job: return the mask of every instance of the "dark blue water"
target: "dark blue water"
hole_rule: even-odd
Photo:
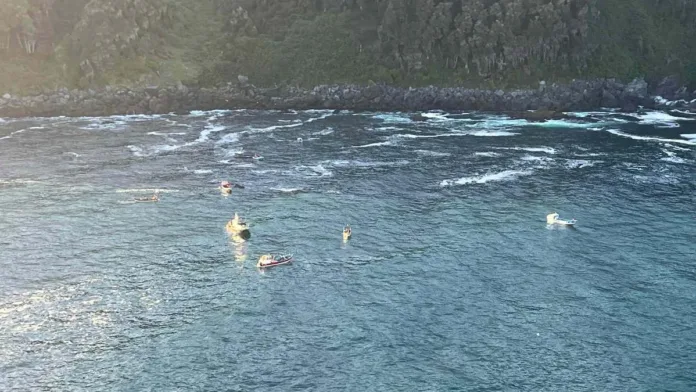
[[[482,113],[429,113],[427,122],[412,122],[407,114],[239,111],[194,113],[187,115],[4,120],[0,129],[0,390],[15,391],[290,391],[694,391],[696,383],[696,121],[655,112],[626,118],[607,113],[579,113],[576,120],[535,124]],[[294,253],[296,263],[261,272],[254,266],[258,257],[267,252]],[[248,220],[253,237],[238,244],[223,229],[235,211]],[[544,216],[552,212],[578,220],[577,228],[547,227]],[[246,186],[225,198],[215,187],[224,178]],[[266,158],[259,162],[234,158],[240,152],[258,152]],[[160,190],[159,203],[133,203],[135,197],[148,196]],[[341,230],[349,222],[354,238],[342,243]]]

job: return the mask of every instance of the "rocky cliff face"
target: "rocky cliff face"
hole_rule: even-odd
[[[167,25],[173,18],[172,6],[165,0],[91,0],[84,8],[80,19],[69,38],[68,43],[71,56],[78,60],[82,78],[89,82],[94,79],[95,75],[112,67],[121,59],[127,59],[139,54],[163,55],[165,44],[164,38]]]
[[[453,84],[478,85],[535,84],[540,80],[568,80],[575,77],[619,77],[680,75],[683,82],[696,79],[696,3],[688,0],[617,0],[609,2],[594,0],[74,0],[7,0],[4,19],[0,18],[0,33],[21,33],[23,37],[44,37],[39,47],[54,47],[59,51],[66,83],[85,86],[111,82],[102,75],[115,72],[136,82],[143,73],[155,75],[168,71],[189,75],[197,72],[199,82],[214,83],[235,79],[238,73],[249,75],[252,83],[266,84],[281,83],[307,85],[320,83],[381,81],[396,84]],[[120,69],[136,59],[151,65]]]

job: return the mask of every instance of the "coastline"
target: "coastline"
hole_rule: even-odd
[[[586,111],[604,109],[618,109],[625,112],[634,112],[640,108],[669,110],[674,109],[696,110],[696,92],[689,94],[683,86],[664,87],[666,78],[649,94],[648,83],[641,79],[636,79],[625,85],[613,79],[576,80],[568,84],[549,84],[540,81],[538,89],[493,90],[445,87],[402,88],[385,85],[324,85],[309,89],[291,87],[259,88],[247,83],[245,78],[240,76],[240,82],[224,86],[207,88],[189,87],[180,84],[176,86],[150,86],[138,88],[105,87],[100,89],[70,90],[63,88],[32,96],[13,96],[6,94],[0,96],[0,117],[106,116],[134,114],[160,114],[198,110],[233,109],[298,109],[370,110],[385,111],[463,110],[475,110],[497,112],[517,112],[538,111],[540,120],[564,111]]]

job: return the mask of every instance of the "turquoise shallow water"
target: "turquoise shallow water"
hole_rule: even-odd
[[[412,122],[407,114],[239,111],[101,118],[5,119],[0,127],[0,390],[28,390],[393,391],[493,390],[576,391],[691,391],[696,389],[696,212],[696,121],[656,112],[621,116],[610,113],[576,113],[577,120],[534,124],[483,113],[428,113],[428,122]],[[252,238],[241,245],[228,239],[223,227],[236,210],[250,222]],[[261,272],[253,265],[263,252],[294,253],[296,263]],[[575,229],[547,227],[544,215],[556,211],[579,222]],[[215,187],[224,178],[245,185],[226,198]],[[132,203],[134,197],[149,195],[160,189],[160,203]],[[258,152],[266,158],[259,163],[234,157],[240,152]],[[354,228],[353,240],[343,244],[340,231],[346,222]]]

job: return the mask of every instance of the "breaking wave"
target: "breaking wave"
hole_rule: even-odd
[[[443,187],[447,187],[460,185],[477,184],[485,184],[491,182],[508,181],[513,180],[521,176],[528,176],[534,173],[532,170],[505,170],[505,171],[494,173],[488,173],[483,175],[477,176],[463,177],[458,179],[441,181],[440,186]]]

